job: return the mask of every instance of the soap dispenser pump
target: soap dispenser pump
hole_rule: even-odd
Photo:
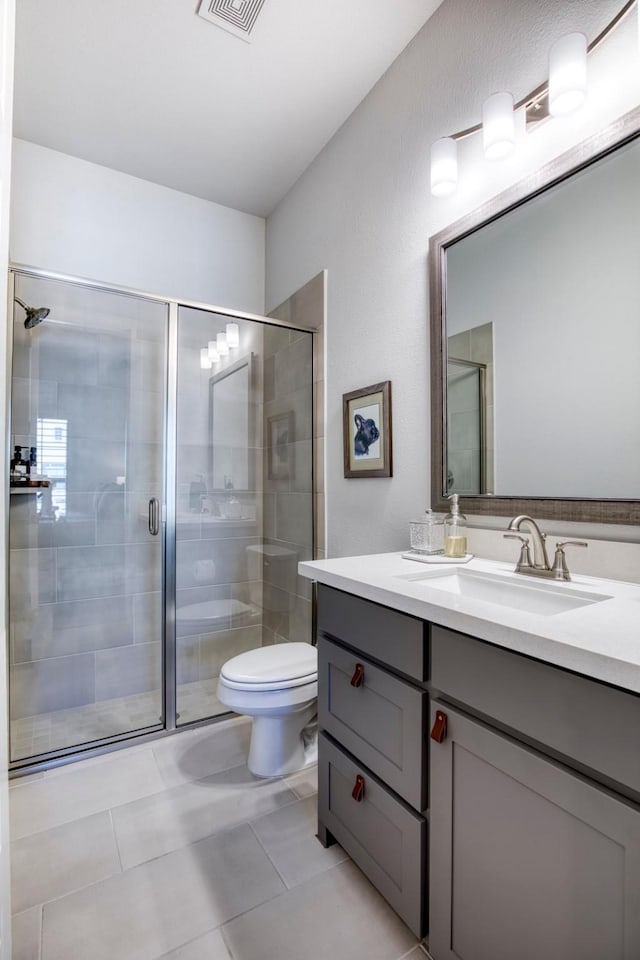
[[[451,512],[445,517],[444,524],[444,552],[446,557],[458,559],[465,557],[467,552],[467,526],[466,517],[460,512],[459,505],[459,494],[452,494],[449,499],[452,503]]]

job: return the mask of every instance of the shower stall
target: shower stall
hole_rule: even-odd
[[[259,645],[294,640],[312,641],[312,604],[308,586],[297,574],[298,560],[313,558],[313,331],[203,305],[178,302],[17,268],[12,273],[14,310],[11,390],[9,520],[10,759],[14,769],[57,762],[79,752],[104,749],[135,736],[155,735],[224,714],[215,694],[220,666],[231,656]]]

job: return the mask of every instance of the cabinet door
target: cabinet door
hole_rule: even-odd
[[[320,636],[318,643],[318,719],[320,725],[418,811],[425,809],[427,779],[425,727],[428,715],[428,696],[426,692],[376,666],[364,658]],[[359,669],[356,686],[353,682]]]
[[[420,682],[428,678],[427,624],[417,618],[326,586],[319,583],[317,626],[319,636],[324,634],[360,651],[390,668]]]
[[[600,960],[636,960],[640,955],[640,809],[572,772],[435,700],[431,711],[442,710],[448,719],[445,742],[430,744],[430,950],[435,960]]]
[[[425,874],[427,825],[425,819],[413,811],[371,773],[324,735],[319,735],[318,801],[319,833],[327,829],[343,847],[418,938],[424,935],[425,903]]]

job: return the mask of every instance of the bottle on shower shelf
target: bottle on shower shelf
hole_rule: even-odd
[[[203,475],[198,474],[195,479],[189,484],[189,508],[190,512],[199,513],[203,511],[203,502],[207,494],[207,490]]]
[[[27,484],[29,477],[30,464],[27,460],[23,459],[22,452],[23,448],[19,445],[15,445],[14,450],[14,455],[10,464],[10,483],[13,485],[20,485]]]

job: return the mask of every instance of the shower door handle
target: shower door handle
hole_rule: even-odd
[[[154,536],[159,535],[160,523],[160,507],[159,500],[153,496],[149,501],[148,508],[148,523],[149,533]]]

